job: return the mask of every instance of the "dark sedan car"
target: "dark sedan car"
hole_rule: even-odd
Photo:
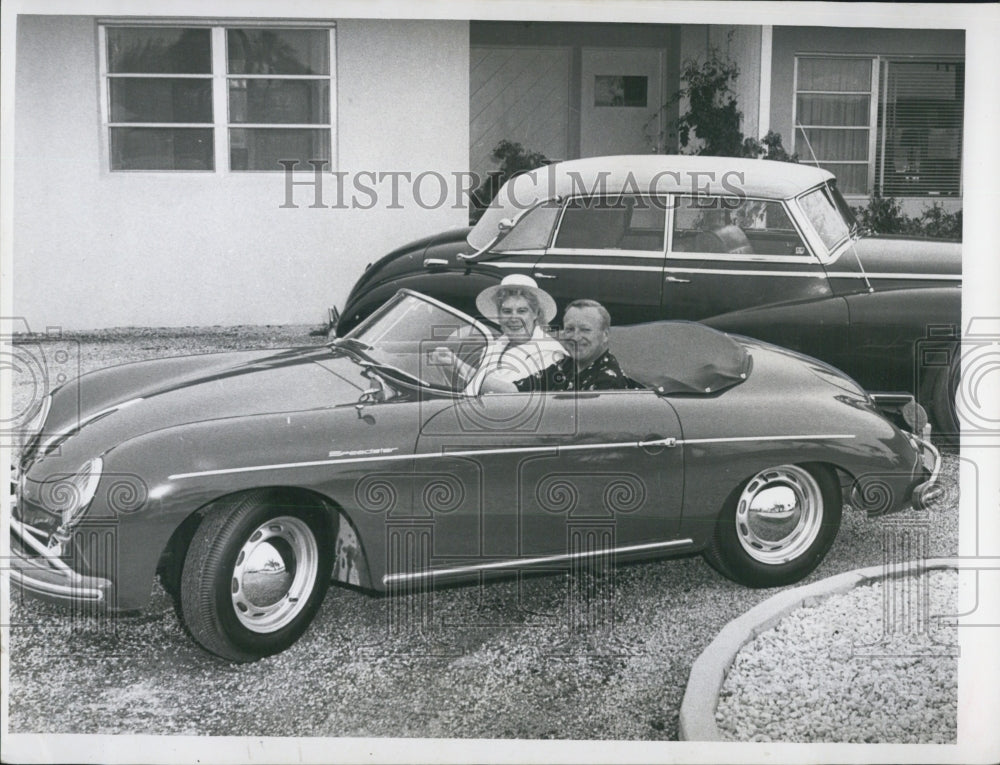
[[[961,247],[953,242],[863,235],[829,172],[806,165],[715,157],[646,155],[584,159],[549,166],[509,180],[474,228],[457,230],[414,242],[372,264],[352,289],[336,328],[343,335],[402,287],[418,290],[474,314],[476,294],[513,271],[530,275],[563,306],[577,297],[595,298],[609,309],[615,326],[661,319],[692,319],[722,330],[755,337],[814,356],[848,373],[868,390],[912,392],[930,411],[941,433],[957,433],[953,402],[958,379],[957,337],[961,319]]]

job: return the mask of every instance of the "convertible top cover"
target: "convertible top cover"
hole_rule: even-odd
[[[748,377],[751,366],[751,357],[745,348],[726,334],[698,323],[682,321],[663,321],[629,326],[615,327],[612,331],[612,351],[626,372],[633,380],[662,394],[710,394],[732,387]]]

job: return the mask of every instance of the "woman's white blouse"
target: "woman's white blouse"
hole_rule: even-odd
[[[556,340],[536,326],[530,338],[523,343],[510,347],[508,336],[502,335],[495,339],[486,347],[481,363],[466,387],[465,392],[471,395],[476,395],[487,376],[512,382],[519,380],[541,371],[566,357],[567,353],[564,347]]]

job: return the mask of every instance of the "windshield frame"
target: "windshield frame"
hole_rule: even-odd
[[[845,248],[856,236],[859,228],[856,218],[849,212],[849,207],[840,194],[834,180],[829,180],[806,190],[794,198],[795,207],[800,217],[800,223],[804,229],[808,227],[809,237],[812,241],[814,250],[822,263],[828,264],[838,259]],[[845,235],[830,244],[827,243],[809,215],[803,202],[805,198],[818,193],[821,194],[840,218],[846,229]]]
[[[369,362],[375,372],[381,373],[380,365],[397,366],[394,361],[380,357],[378,342],[369,342],[360,336],[381,320],[390,312],[406,300],[410,298],[426,303],[454,317],[481,334],[487,346],[493,339],[495,334],[489,327],[462,311],[424,294],[404,287],[338,341],[353,341],[366,345],[364,351],[357,351],[347,346],[340,346],[330,343],[331,347],[346,350],[357,355],[363,362]],[[442,393],[458,397],[468,395],[463,388],[453,388],[423,381],[419,385],[392,373],[387,372],[394,382],[410,387]],[[419,380],[419,376],[401,368],[401,371]],[[434,339],[427,337],[425,341],[430,342]]]

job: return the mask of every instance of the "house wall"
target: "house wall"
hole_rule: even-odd
[[[109,172],[101,129],[96,18],[18,16],[15,98],[15,184],[13,250],[13,310],[34,328],[57,326],[73,329],[134,325],[166,326],[227,324],[320,323],[329,304],[343,305],[346,294],[367,263],[408,240],[467,222],[467,208],[456,203],[458,182],[452,174],[467,170],[469,151],[469,24],[458,21],[349,20],[336,22],[337,109],[335,138],[340,172],[356,172],[437,171],[449,180],[449,202],[430,210],[415,204],[406,182],[393,201],[387,181],[373,210],[313,208],[314,188],[305,185],[292,188],[292,208],[285,207],[286,187],[282,173]],[[322,192],[325,205],[336,202],[335,177],[326,175]],[[431,180],[424,188],[424,207],[433,206],[439,187]],[[353,195],[367,205],[368,195]]]
[[[638,48],[655,48],[663,50],[663,101],[676,90],[681,50],[679,25],[615,23],[473,21],[470,25],[471,46],[477,50],[469,65],[476,68],[492,52],[492,67],[504,66],[492,80],[484,71],[474,72],[473,108],[471,129],[474,139],[470,160],[471,169],[483,176],[497,169],[497,165],[489,156],[500,138],[520,142],[527,151],[538,151],[549,157],[561,159],[578,158],[581,153],[581,123],[580,114],[582,55],[585,48],[619,49]],[[662,109],[664,125],[676,119],[677,108],[675,103]],[[536,113],[540,107],[548,111],[547,119]],[[649,103],[650,115],[662,104]],[[667,149],[676,151],[675,140]],[[477,89],[484,86],[492,88],[481,92]]]
[[[794,58],[799,53],[820,54],[826,53],[895,56],[963,56],[965,52],[964,30],[881,29],[875,28],[780,27],[773,26],[771,72],[772,72],[770,117],[772,129],[780,133],[786,148],[792,147],[794,84]],[[904,213],[916,215],[935,200],[922,198],[901,198]],[[938,200],[948,211],[961,208],[961,199],[943,198]]]

